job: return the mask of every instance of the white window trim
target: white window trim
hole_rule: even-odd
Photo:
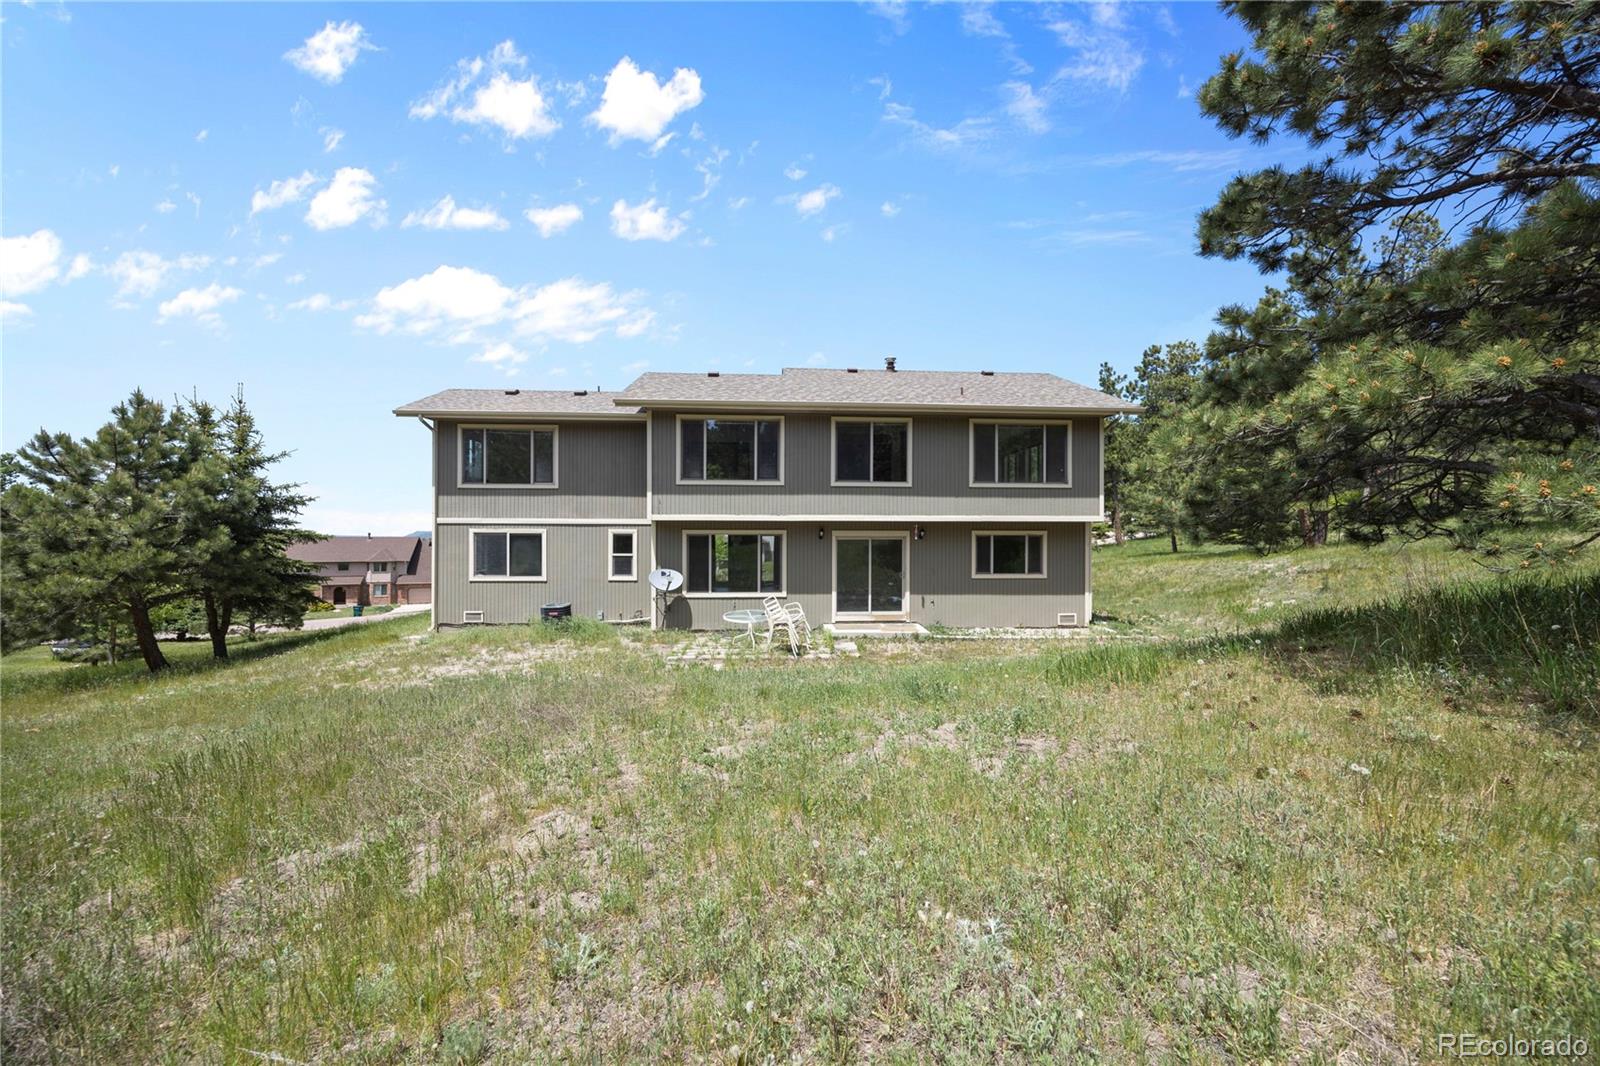
[[[830,421],[830,487],[913,487],[913,419],[905,417],[835,416]],[[849,480],[840,480],[837,474],[837,427],[840,422],[876,424],[902,424],[906,426],[906,481]],[[871,466],[871,439],[869,434],[869,470]]]
[[[912,603],[910,551],[915,538],[909,530],[856,530],[836,530],[832,535],[830,547],[831,597],[832,619],[836,622],[888,621],[909,621]],[[898,612],[840,612],[838,605],[838,586],[837,565],[839,541],[852,540],[870,540],[899,539],[903,541],[902,570],[902,610]]]
[[[386,597],[390,595],[388,582],[374,582],[372,590],[372,595],[377,596],[382,596]]]
[[[971,564],[971,578],[978,580],[1043,580],[1048,577],[1050,548],[1049,531],[1040,529],[1023,530],[1011,529],[976,529],[971,532],[970,558]],[[996,536],[1041,536],[1044,556],[1040,573],[1001,574],[989,573],[979,573],[977,567],[977,541],[979,537],[993,537]]]
[[[684,529],[681,536],[681,560],[685,577],[683,597],[695,599],[762,599],[769,597],[787,598],[787,570],[789,563],[788,531],[783,529],[723,529]],[[692,592],[688,590],[689,562],[688,538],[697,535],[705,536],[728,535],[776,535],[782,538],[779,581],[781,587],[775,591],[729,592]]]
[[[457,435],[455,458],[457,488],[475,490],[533,489],[538,490],[552,490],[559,487],[560,477],[560,425],[551,424],[460,423],[456,425]],[[552,432],[552,465],[553,480],[548,483],[471,483],[463,481],[464,437],[465,430],[504,430],[548,431]],[[485,476],[487,476],[487,456],[485,456]]]
[[[969,470],[969,488],[980,489],[1000,489],[1059,490],[1072,488],[1073,448],[1073,424],[1071,420],[1049,419],[970,419],[969,424],[967,456]],[[976,428],[981,425],[1066,426],[1067,430],[1066,482],[979,482],[975,480],[974,446]]]
[[[638,527],[628,527],[626,528],[611,528],[607,530],[606,542],[607,546],[606,561],[608,581],[616,582],[638,582]],[[630,574],[623,576],[613,574],[613,561],[618,557],[614,550],[614,537],[619,534],[626,534],[630,539],[630,548],[628,555],[630,562]]]
[[[548,537],[544,528],[530,528],[523,526],[486,526],[482,527],[468,527],[468,582],[513,582],[517,583],[544,582],[548,581]],[[539,576],[479,575],[475,574],[475,556],[476,536],[481,533],[520,534],[539,534],[541,549]],[[509,543],[507,549],[507,561],[509,570]]]
[[[786,472],[787,429],[784,416],[779,415],[711,413],[705,414],[682,413],[676,416],[675,424],[674,471],[676,485],[707,485],[711,486],[734,485],[781,487],[785,484]],[[776,421],[779,425],[779,459],[777,480],[749,479],[734,480],[728,479],[687,479],[683,477],[682,448],[682,423],[687,420],[704,420],[708,419],[727,422],[756,421]],[[702,469],[704,469],[704,441],[702,447]]]

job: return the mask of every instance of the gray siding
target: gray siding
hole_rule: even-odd
[[[972,532],[1012,528],[1002,521],[977,525],[962,523],[927,524],[924,540],[909,540],[909,619],[925,625],[1055,627],[1058,613],[1076,612],[1080,626],[1088,622],[1087,569],[1087,522],[1040,525],[1047,533],[1046,578],[972,578]],[[915,533],[912,526],[893,527],[882,523],[849,523],[824,526],[824,538],[818,539],[818,523],[790,524],[768,522],[660,523],[656,525],[656,566],[684,571],[683,537],[686,530],[782,529],[786,534],[786,598],[800,602],[813,626],[833,621],[833,531],[865,529]],[[723,612],[761,606],[761,597],[701,597],[680,595],[672,600],[666,618],[668,627],[699,629],[724,628]]]
[[[508,519],[536,518],[557,519],[644,519],[646,515],[646,436],[643,422],[565,422],[555,419],[539,419],[536,424],[557,426],[557,488],[459,487],[458,427],[461,423],[439,422],[435,437],[438,476],[437,514],[439,518]]]
[[[789,413],[784,420],[784,484],[678,484],[678,417],[672,412],[653,413],[653,514],[659,518],[686,515],[799,517],[827,515],[986,516],[1056,516],[1075,519],[1100,518],[1100,419],[1090,417],[1072,420],[1070,488],[971,487],[969,416],[917,415],[911,419],[911,486],[862,485],[832,486],[832,436],[830,415]]]
[[[648,526],[637,527],[637,579],[628,582],[607,580],[609,526],[555,525],[546,527],[518,524],[515,529],[544,529],[546,582],[469,581],[469,549],[471,525],[442,525],[435,543],[434,593],[436,625],[461,625],[464,610],[483,610],[486,624],[524,623],[537,616],[540,605],[555,602],[571,602],[574,614],[592,617],[604,610],[606,619],[648,618],[651,605],[647,576],[650,564],[650,535]],[[483,521],[482,526],[490,529],[497,524],[492,519]]]

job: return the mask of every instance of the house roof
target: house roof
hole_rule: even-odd
[[[779,374],[723,374],[645,373],[620,393],[611,394],[615,403],[655,406],[806,408],[932,409],[1063,412],[1103,414],[1138,412],[1138,406],[1049,373],[786,368]]]
[[[317,578],[316,583],[331,586],[354,586],[362,584],[365,579],[364,573],[360,574],[336,575],[323,575]]]
[[[432,559],[431,544],[431,538],[422,538],[414,572],[409,572],[400,576],[396,580],[396,584],[408,586],[431,585],[431,563]]]
[[[493,389],[448,389],[396,408],[393,413],[403,417],[426,416],[471,416],[488,418],[531,415],[559,415],[621,419],[638,417],[641,410],[618,405],[614,401],[617,394],[593,391]]]
[[[290,546],[285,552],[290,558],[314,563],[361,562],[407,562],[421,537],[371,537],[339,536],[318,541],[302,542]]]

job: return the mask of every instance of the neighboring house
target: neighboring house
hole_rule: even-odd
[[[900,621],[957,626],[1083,626],[1091,618],[1090,524],[1102,520],[1102,419],[1135,406],[1050,374],[898,371],[787,369],[780,374],[645,374],[620,393],[450,389],[395,409],[432,430],[436,561],[435,625],[524,622],[546,603],[571,602],[574,614],[697,629],[722,627],[724,613],[773,595],[802,603],[811,622]],[[686,584],[657,618],[647,574],[657,567],[683,572]]]
[[[285,553],[291,558],[317,564],[317,598],[334,605],[390,605],[431,603],[432,540],[427,537],[372,537],[369,533],[366,537],[343,536],[292,545]]]

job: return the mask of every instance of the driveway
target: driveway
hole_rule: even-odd
[[[381,621],[418,613],[426,613],[431,606],[427,604],[408,604],[396,606],[390,611],[379,614],[365,614],[360,617],[341,617],[306,619],[303,624],[303,629],[307,631],[330,629]]]

